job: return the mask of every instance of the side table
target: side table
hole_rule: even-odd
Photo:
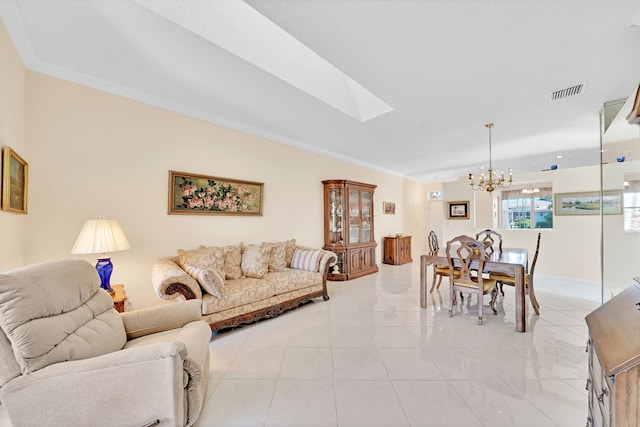
[[[125,302],[127,298],[124,288],[124,285],[120,284],[111,286],[115,293],[111,295],[114,303],[114,307],[117,311],[121,313],[125,311]]]
[[[383,263],[395,265],[399,265],[412,262],[411,251],[411,236],[397,236],[384,237],[384,245],[383,249],[384,253],[383,258]]]

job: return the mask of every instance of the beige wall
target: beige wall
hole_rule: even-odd
[[[323,244],[323,201],[321,179],[349,179],[378,185],[375,196],[376,241],[391,233],[424,233],[425,202],[421,184],[237,131],[33,72],[27,72],[26,87],[27,122],[26,126],[27,156],[30,163],[30,208],[24,242],[26,263],[67,257],[84,220],[102,215],[119,220],[131,244],[131,250],[112,254],[114,265],[112,283],[124,283],[135,308],[159,303],[150,290],[150,269],[154,259],[175,254],[178,248],[193,248],[199,245],[222,245],[240,242],[254,243],[295,238],[300,244],[318,247]],[[168,173],[169,169],[255,181],[264,182],[264,215],[258,217],[167,215]],[[382,200],[397,202],[396,215],[382,215]],[[82,256],[93,263],[95,255]],[[382,253],[379,246],[377,253],[379,262]]]
[[[35,262],[72,257],[70,250],[84,220],[102,215],[119,220],[131,244],[132,250],[111,254],[115,267],[111,283],[124,283],[135,308],[159,303],[150,288],[150,269],[154,259],[175,254],[178,248],[192,248],[201,244],[222,245],[243,241],[247,243],[295,238],[300,244],[319,247],[323,244],[321,179],[349,179],[378,185],[375,195],[375,238],[380,244],[382,236],[397,233],[425,235],[426,218],[423,185],[415,182],[174,113],[93,89],[25,70],[4,27],[0,26],[0,126],[0,137],[3,145],[10,145],[29,162],[29,214],[24,216],[0,211],[0,272]],[[210,216],[175,216],[167,214],[168,173],[169,169],[264,182],[264,215],[259,217]],[[396,202],[396,215],[382,215],[382,201]],[[413,253],[424,251],[423,239],[415,239]],[[93,263],[95,255],[81,256]],[[382,249],[379,245],[377,255],[380,263]]]
[[[536,269],[536,274],[575,278],[592,282],[600,282],[600,219],[598,215],[590,216],[554,216],[554,225],[552,230],[500,230],[505,247],[521,247],[528,248],[532,258],[534,251],[538,231],[542,232],[540,253]],[[471,218],[467,220],[445,220],[443,235],[444,241],[461,234],[474,234],[486,226],[491,226],[492,218],[492,200],[484,195],[479,195],[472,190],[465,177],[456,182],[443,184],[444,201],[471,200]],[[517,181],[525,184],[538,181],[551,180],[554,193],[596,191],[600,188],[600,175],[599,166],[590,166],[552,171],[515,175]],[[608,216],[604,221],[613,221],[620,220],[621,216]]]
[[[25,126],[25,106],[24,102],[25,84],[25,73],[23,65],[11,41],[4,25],[0,21],[0,145],[10,147],[23,157],[27,157],[24,132]],[[0,215],[0,271],[5,271],[23,265],[23,235],[27,218],[27,215],[6,212],[2,211]]]
[[[253,243],[294,238],[302,245],[322,246],[322,179],[348,179],[376,184],[374,212],[378,263],[382,256],[382,236],[398,233],[412,235],[414,264],[426,249],[426,235],[429,229],[441,226],[427,222],[427,191],[443,189],[444,193],[443,210],[447,201],[471,200],[471,219],[467,221],[442,221],[441,242],[460,234],[472,234],[492,221],[491,200],[475,194],[464,178],[454,183],[424,184],[320,155],[89,88],[25,70],[4,29],[0,27],[0,131],[1,144],[13,146],[30,164],[29,215],[19,215],[0,211],[0,271],[35,262],[72,257],[69,252],[84,220],[102,215],[119,220],[131,244],[132,250],[111,254],[115,266],[112,283],[124,283],[135,308],[160,303],[150,290],[150,270],[153,259],[174,254],[178,248],[192,248],[201,244],[220,245],[240,242]],[[265,182],[264,215],[259,217],[205,216],[179,216],[167,214],[167,182],[169,169],[226,177]],[[544,230],[538,273],[599,281],[600,259],[599,218],[593,217],[555,217],[554,230]],[[517,176],[521,182],[552,178],[555,192],[588,191],[599,188],[599,167],[591,167]],[[503,236],[509,246],[534,248],[536,230],[503,230]],[[396,215],[383,215],[382,201],[396,202]],[[95,255],[81,256],[94,264]]]

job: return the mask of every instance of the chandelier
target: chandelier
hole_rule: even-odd
[[[485,190],[490,193],[496,189],[503,188],[510,188],[512,181],[512,170],[509,168],[509,176],[507,181],[503,170],[501,173],[494,172],[492,164],[491,130],[495,124],[489,123],[484,126],[489,129],[489,166],[486,179],[484,173],[481,174],[479,181],[475,184],[473,174],[470,173],[468,178],[473,189],[477,191],[483,191]]]

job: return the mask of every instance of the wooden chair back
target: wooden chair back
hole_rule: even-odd
[[[501,253],[502,251],[502,235],[491,229],[486,229],[476,234],[476,240],[483,242],[485,242],[485,249],[487,253],[491,254],[497,250]]]
[[[537,237],[537,241],[535,253],[528,274],[528,276],[533,276],[536,264],[538,257],[540,245],[541,235],[540,231]]]
[[[529,295],[529,298],[536,314],[539,314],[539,304],[535,296],[533,276],[539,253],[541,234],[539,231],[537,238],[535,253],[531,264],[529,270],[525,276],[525,282],[526,290]],[[496,280],[501,294],[504,296],[503,283],[514,287],[516,278],[508,276],[503,273],[491,273],[489,278]]]
[[[431,230],[428,236],[428,242],[429,250],[430,254],[434,254],[438,252],[439,248],[439,245],[437,236],[435,232],[436,231]]]
[[[491,296],[490,307],[493,313],[498,314],[495,308],[496,292],[496,281],[491,279],[483,279],[484,264],[487,258],[484,242],[472,238],[468,236],[459,236],[447,242],[446,251],[450,273],[449,278],[451,284],[450,289],[450,300],[449,316],[453,317],[453,307],[455,303],[455,292],[475,294],[478,296],[478,323],[480,326],[483,322],[483,295],[487,293],[491,292]]]
[[[429,293],[433,292],[434,288],[439,289],[443,277],[450,277],[450,270],[447,264],[433,264],[433,276],[432,283]],[[436,233],[432,230],[429,234],[428,237],[429,255],[436,255],[440,249]]]
[[[449,267],[452,272],[455,268],[459,273],[455,278],[451,277],[452,283],[458,283],[463,284],[469,287],[475,287],[483,289],[483,280],[481,272],[483,271],[484,263],[487,257],[483,242],[473,239],[472,237],[461,235],[447,242],[446,253]],[[454,259],[458,260],[455,263]]]

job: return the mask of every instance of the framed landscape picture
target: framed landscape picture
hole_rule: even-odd
[[[458,201],[454,202],[447,202],[447,219],[469,219],[469,201]]]
[[[263,183],[181,172],[169,170],[169,175],[168,214],[235,215],[251,215],[262,216]]]
[[[18,213],[27,214],[28,165],[27,162],[8,146],[4,146],[2,150],[2,210]]]
[[[600,195],[599,191],[593,191],[591,192],[563,193],[556,193],[554,203],[555,211],[555,215],[600,215]],[[602,208],[603,214],[610,215],[622,214],[622,190],[609,190],[603,192]]]

